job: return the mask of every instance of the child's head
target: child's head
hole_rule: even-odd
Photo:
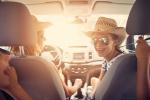
[[[8,67],[9,65],[10,56],[10,52],[8,55],[8,51],[6,51],[2,49],[0,49],[0,89],[1,89],[8,85],[9,83],[9,79],[7,75],[6,76],[5,71]]]

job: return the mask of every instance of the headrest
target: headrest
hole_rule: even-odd
[[[33,29],[32,21],[32,17],[29,11],[25,5],[20,3],[14,2],[0,2],[0,46],[7,46],[18,45],[16,46],[23,45],[21,46],[28,45],[33,45],[36,41],[36,35],[34,30]]]
[[[130,12],[127,23],[126,30],[128,34],[133,35],[146,35],[150,34],[150,11],[149,13],[150,5],[150,1],[148,0],[136,0],[136,1],[133,6]]]

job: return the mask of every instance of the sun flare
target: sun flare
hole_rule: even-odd
[[[74,24],[66,23],[59,23],[55,24],[45,30],[46,44],[47,44],[51,43],[62,47],[70,45],[72,45],[76,44],[81,45],[89,43],[90,39],[89,41],[89,38],[84,35],[83,30],[83,25]]]

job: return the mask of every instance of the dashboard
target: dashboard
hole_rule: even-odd
[[[75,79],[79,78],[83,80],[83,82],[85,82],[89,83],[89,78],[91,78],[93,76],[99,76],[100,70],[101,65],[103,61],[103,58],[98,57],[97,52],[96,54],[95,50],[88,46],[68,46],[68,48],[64,51],[63,56],[63,60],[62,60],[64,63],[64,71],[67,77],[67,80],[71,80],[73,83]]]

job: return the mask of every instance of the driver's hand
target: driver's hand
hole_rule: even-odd
[[[99,80],[99,78],[93,77],[91,79],[91,86],[95,87],[97,84]]]
[[[75,79],[74,86],[75,86],[79,89],[82,85],[83,81],[80,79]]]

